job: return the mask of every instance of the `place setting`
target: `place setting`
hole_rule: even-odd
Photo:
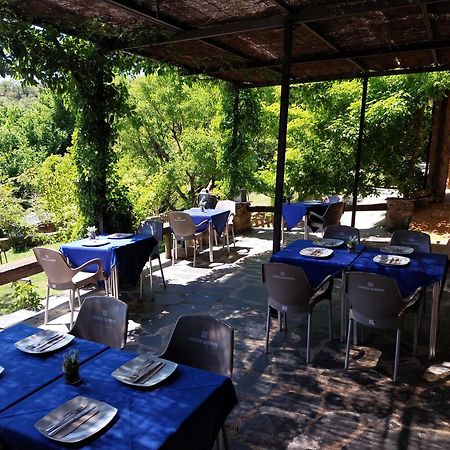
[[[380,247],[380,251],[384,253],[399,255],[406,255],[411,254],[414,252],[414,248],[405,246],[395,245],[385,245],[387,246]]]
[[[156,357],[148,353],[142,353],[142,354],[120,366],[111,375],[119,381],[130,386],[141,387],[151,387],[156,385],[167,379],[177,368],[177,364],[171,361]]]
[[[89,247],[98,247],[103,246],[109,244],[109,242],[107,239],[97,238],[93,239],[87,238],[81,244],[82,246]]]
[[[374,262],[382,265],[391,266],[405,266],[409,264],[411,260],[407,257],[402,256],[398,255],[389,254],[385,254],[383,255],[376,255],[373,259]]]
[[[114,233],[106,236],[106,238],[111,239],[126,239],[131,237],[135,234],[131,233]]]
[[[36,429],[46,437],[55,441],[65,443],[76,443],[85,440],[98,432],[104,428],[111,422],[118,412],[117,408],[98,400],[82,396],[77,396],[59,406],[48,414],[35,423]]]
[[[340,239],[328,238],[318,238],[312,241],[314,245],[325,247],[328,248],[334,248],[342,246],[344,243],[344,241]]]
[[[73,335],[46,330],[42,330],[34,334],[18,341],[14,344],[17,349],[23,352],[31,354],[43,354],[55,351],[65,347],[76,337]]]
[[[309,257],[318,258],[325,258],[330,256],[333,254],[333,250],[329,248],[317,247],[306,247],[299,251],[300,255]]]

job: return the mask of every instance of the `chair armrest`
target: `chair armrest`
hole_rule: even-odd
[[[424,289],[423,287],[418,287],[414,293],[406,300],[406,304],[405,305],[398,314],[398,317],[401,318],[405,313],[416,305],[416,304],[420,304],[423,295]]]
[[[326,298],[331,298],[331,292],[333,285],[333,279],[332,275],[328,275],[319,285],[315,290],[314,294],[309,301],[309,305],[313,306],[319,302],[320,301]]]
[[[324,217],[318,214],[313,211],[310,211],[308,214],[308,218],[312,218],[322,223],[324,223]]]
[[[206,219],[202,221],[198,224],[196,225],[195,226],[197,230],[200,226],[201,226],[208,223],[208,220]]]
[[[98,267],[97,272],[100,272],[103,276],[103,264],[101,259],[99,258],[94,258],[84,263],[80,266],[76,268],[72,269],[73,270],[78,273],[79,272],[83,270],[85,268],[91,265],[96,264]]]

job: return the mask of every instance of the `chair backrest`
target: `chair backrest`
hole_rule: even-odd
[[[11,246],[11,242],[10,238],[0,238],[0,251],[6,252],[10,250]]]
[[[197,205],[200,205],[201,202],[203,202],[206,209],[214,209],[217,202],[217,196],[206,192],[202,192],[198,194],[197,201]]]
[[[188,213],[175,211],[176,212],[169,212],[168,217],[169,223],[173,233],[178,238],[192,236],[196,233],[196,228],[194,223],[191,217]]]
[[[398,230],[393,232],[390,243],[392,245],[406,246],[414,248],[415,251],[426,253],[431,253],[431,242],[430,237],[428,234],[421,232],[409,230]]]
[[[359,244],[360,242],[360,234],[359,229],[350,226],[342,225],[328,225],[325,229],[323,237],[326,238],[331,238],[344,240],[346,242],[352,237],[356,236]]]
[[[138,229],[138,234],[151,235],[155,238],[158,242],[162,240],[163,236],[163,224],[161,221],[154,219],[148,219],[141,223]]]
[[[219,200],[216,205],[214,209],[223,210],[229,210],[230,212],[228,223],[232,223],[235,215],[236,213],[236,202],[235,202],[231,200]]]
[[[269,305],[280,311],[297,313],[306,312],[309,307],[309,300],[313,294],[313,290],[305,273],[302,268],[282,263],[266,263],[262,265],[262,277],[269,296]]]
[[[222,374],[226,376],[231,376],[233,369],[234,331],[230,325],[224,322],[205,315],[185,315],[179,317],[176,324],[166,349],[161,356],[174,362]]]
[[[324,219],[325,226],[334,225],[338,225],[342,216],[344,212],[345,206],[344,202],[337,202],[335,203],[331,203],[328,207],[323,216],[323,221]]]
[[[60,252],[52,249],[40,247],[37,247],[32,249],[37,261],[42,267],[48,279],[49,285],[52,287],[61,286],[71,282],[74,275],[65,258]]]
[[[80,338],[89,340],[117,348],[123,348],[126,342],[128,323],[128,308],[127,304],[113,297],[94,296],[86,298],[83,302],[75,323],[70,333]]]
[[[346,276],[346,285],[349,307],[352,309],[352,313],[357,320],[366,325],[381,328],[390,328],[398,322],[397,315],[403,307],[404,303],[396,281],[392,278],[380,274],[360,272],[349,272]]]

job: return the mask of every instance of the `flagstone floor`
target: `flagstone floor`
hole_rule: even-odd
[[[226,428],[231,449],[394,449],[437,449],[450,448],[450,284],[447,280],[440,311],[441,318],[437,357],[432,362],[427,359],[427,344],[428,316],[424,321],[417,358],[411,356],[412,326],[405,327],[398,384],[391,383],[395,337],[393,332],[380,331],[366,332],[363,344],[352,350],[350,370],[344,371],[344,347],[338,339],[339,321],[338,281],[335,288],[333,307],[335,339],[329,343],[327,325],[327,305],[320,305],[313,319],[312,344],[312,363],[305,365],[305,319],[300,317],[289,317],[288,332],[279,332],[273,322],[270,352],[266,355],[264,349],[266,294],[261,282],[261,264],[269,259],[272,246],[272,231],[262,228],[238,239],[229,256],[225,250],[219,249],[215,252],[216,263],[210,264],[205,251],[198,259],[198,267],[193,268],[191,260],[181,259],[173,266],[166,260],[164,271],[169,285],[164,289],[158,272],[154,301],[149,298],[149,282],[145,282],[144,301],[139,300],[138,289],[122,284],[121,298],[130,305],[130,322],[127,350],[162,353],[178,315],[196,313],[208,314],[230,323],[235,328],[235,346],[233,379],[240,402],[229,416]],[[60,296],[52,299],[50,328],[67,328],[67,302]],[[43,312],[25,321],[36,325],[42,325]],[[376,238],[387,239],[381,231]],[[299,237],[292,232],[287,239]]]

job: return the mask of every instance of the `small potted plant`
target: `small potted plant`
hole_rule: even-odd
[[[87,228],[87,235],[89,239],[96,239],[97,228],[94,226],[90,226],[88,227]]]
[[[347,245],[348,251],[353,252],[356,250],[356,246],[358,242],[358,239],[356,235],[354,236],[350,236],[347,242]]]
[[[65,381],[68,384],[79,384],[81,381],[79,374],[79,354],[78,350],[74,349],[65,354],[64,353],[62,367],[64,375]]]

